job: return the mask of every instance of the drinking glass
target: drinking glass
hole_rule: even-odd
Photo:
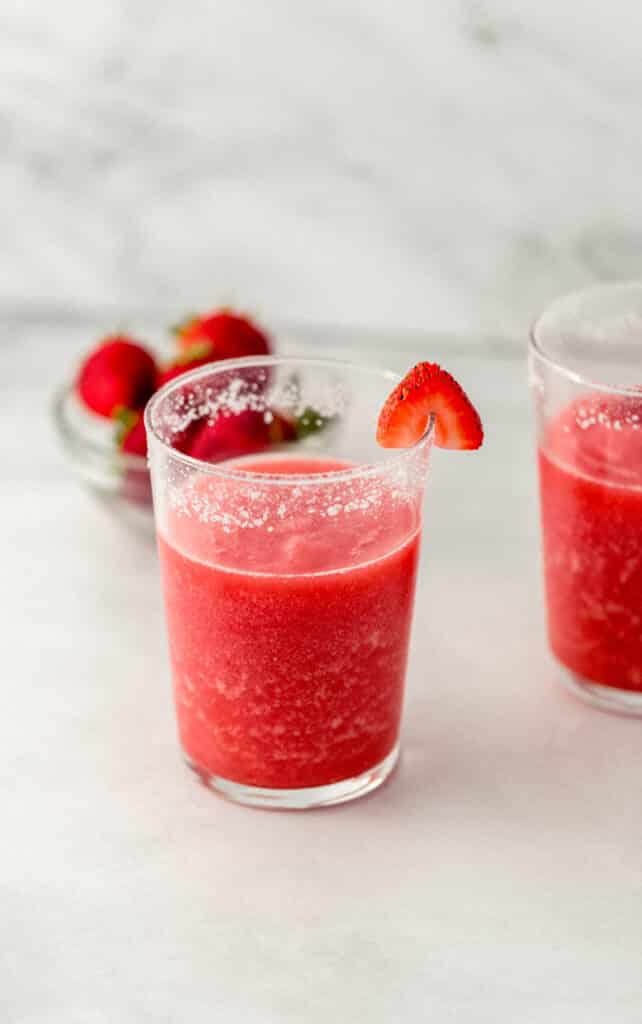
[[[150,400],[145,416],[180,745],[187,763],[207,786],[237,802],[265,807],[304,808],[350,800],[379,786],[393,769],[399,753],[399,731],[419,546],[422,500],[432,438],[432,424],[413,449],[386,452],[374,443],[378,409],[400,378],[386,371],[324,359],[257,357],[207,365],[168,384]]]
[[[642,714],[642,281],[599,286],[559,299],[542,314],[533,327],[530,343],[530,379],[536,414],[544,572],[549,642],[561,670],[561,679],[574,694],[599,707],[628,714]]]

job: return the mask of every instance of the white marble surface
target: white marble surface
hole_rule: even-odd
[[[642,912],[642,724],[588,710],[558,691],[544,643],[537,560],[537,521],[523,358],[452,343],[447,359],[478,402],[487,427],[487,447],[476,457],[436,452],[426,508],[427,522],[410,669],[402,768],[383,790],[358,804],[303,815],[256,812],[226,804],[196,785],[177,757],[154,547],[110,518],[67,475],[50,430],[45,404],[64,364],[86,342],[87,324],[12,328],[0,347],[1,558],[3,707],[0,723],[0,1019],[8,1024],[276,1024],[456,1022],[460,1024],[639,1024],[642,1007],[640,943]],[[446,343],[395,335],[398,352],[381,335],[351,352],[403,366],[419,355],[445,356]]]
[[[520,327],[555,293],[601,278],[639,275],[642,246],[642,133],[641,7],[637,0],[567,1],[463,0],[446,2],[363,0],[215,0],[178,4],[153,0],[21,1],[5,3],[0,14],[0,122],[3,259],[0,300],[8,311],[102,308],[117,320],[129,307],[178,313],[227,299],[274,318],[456,331],[508,331]]]

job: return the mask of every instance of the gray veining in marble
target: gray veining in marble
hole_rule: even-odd
[[[227,299],[266,315],[315,321],[467,331],[515,331],[556,292],[601,278],[636,275],[642,264],[641,8],[637,0],[618,0],[608,5],[575,0],[449,2],[338,0],[257,0],[177,3],[19,0],[0,10],[0,125],[3,258],[0,303],[10,313],[52,308],[180,311]]]

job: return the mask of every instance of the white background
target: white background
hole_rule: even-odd
[[[0,233],[3,244],[0,302],[8,314],[99,308],[109,326],[133,308],[174,316],[227,299],[266,317],[467,332],[516,332],[556,293],[601,277],[639,275],[642,258],[642,63],[640,56],[642,9],[636,0],[538,0],[397,0],[186,0],[7,1],[0,12]]]

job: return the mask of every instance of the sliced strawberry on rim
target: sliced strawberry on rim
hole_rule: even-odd
[[[483,441],[483,429],[478,413],[457,381],[437,364],[424,362],[416,365],[395,388],[386,401],[381,411],[377,426],[377,443],[384,448],[407,448],[417,443],[426,432],[432,414],[435,418],[435,442],[438,447],[451,449],[468,450],[479,448]]]

